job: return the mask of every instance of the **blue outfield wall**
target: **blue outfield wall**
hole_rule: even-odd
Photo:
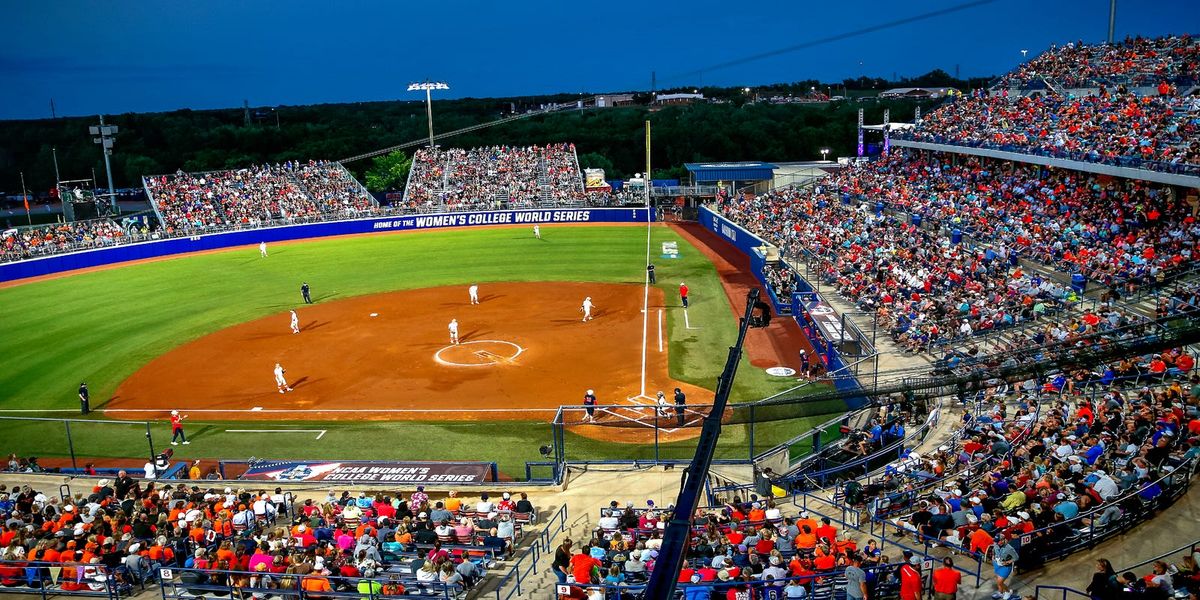
[[[540,209],[412,215],[326,222],[207,234],[89,250],[0,264],[0,282],[10,281],[124,262],[269,242],[394,231],[404,231],[462,227],[527,224],[582,223],[630,223],[647,222],[646,208],[584,208],[580,209]]]
[[[861,394],[863,388],[853,375],[841,370],[847,365],[834,343],[824,338],[813,324],[807,320],[807,311],[800,299],[800,291],[788,298],[782,299],[783,303],[791,307],[793,316],[814,348],[824,360],[827,372],[839,371],[831,380],[839,391],[857,394],[847,399],[847,404],[852,408],[857,408],[868,401]],[[781,302],[766,283],[763,273],[765,259],[756,249],[764,245],[764,241],[705,206],[700,206],[698,216],[701,225],[708,229],[750,257],[752,271],[774,303],[778,312]],[[797,274],[795,278],[798,290],[811,292],[812,286]]]

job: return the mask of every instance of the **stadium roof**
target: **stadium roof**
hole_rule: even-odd
[[[725,181],[762,181],[772,179],[777,165],[763,162],[720,162],[718,163],[685,163],[685,167],[689,172],[693,180],[698,183]]]

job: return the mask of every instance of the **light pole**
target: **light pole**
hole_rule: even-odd
[[[827,156],[831,149],[827,147],[823,147],[819,149],[822,156],[822,160],[825,161],[827,160]]]
[[[450,89],[446,83],[425,81],[426,82],[415,82],[408,85],[408,91],[417,91],[424,90],[427,102],[427,114],[429,137],[429,145],[433,148],[434,140],[431,101],[431,90],[446,90]]]
[[[1021,53],[1024,61],[1025,57],[1026,58],[1028,51],[1027,49],[1023,49],[1020,51]]]
[[[105,125],[104,120],[104,115],[99,116],[100,121],[98,126],[89,126],[89,134],[100,137],[93,138],[94,142],[102,147],[107,175],[109,197],[113,213],[117,214],[118,210],[111,169],[110,158],[115,141],[114,137],[118,132],[118,127]]]

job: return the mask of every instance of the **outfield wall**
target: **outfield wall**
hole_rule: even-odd
[[[834,340],[826,339],[814,324],[803,320],[806,313],[801,306],[797,305],[799,293],[781,301],[792,307],[792,314],[823,361],[827,372],[838,372],[832,379],[833,384],[839,391],[855,393],[857,395],[847,398],[847,404],[852,408],[857,408],[867,403],[865,397],[861,396],[862,387],[855,377],[844,370],[846,362],[839,351]],[[750,257],[752,271],[776,306],[777,312],[781,302],[765,282],[763,271],[765,259],[757,249],[767,243],[737,224],[724,218],[706,206],[700,206],[698,216],[700,224],[734,246],[741,252]],[[811,286],[797,274],[796,279],[799,289],[811,290]]]
[[[256,244],[342,235],[464,227],[574,223],[635,223],[648,221],[647,208],[581,208],[577,209],[539,209],[407,215],[283,226],[215,233],[143,242],[120,246],[108,247],[0,264],[0,282],[10,281],[124,262]]]

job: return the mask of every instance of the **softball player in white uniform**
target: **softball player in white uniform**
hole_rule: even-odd
[[[265,241],[259,243],[259,248],[261,257],[264,258],[268,257],[267,245]]]
[[[282,394],[293,389],[287,383],[285,376],[285,369],[277,362],[274,368],[274,375],[278,391]]]
[[[300,328],[299,323],[298,316],[295,310],[290,310],[290,326],[293,334],[297,334],[300,333]]]
[[[535,238],[540,240],[541,239],[540,230],[540,226],[536,224],[535,225],[533,230]]]
[[[459,328],[458,323],[456,319],[452,319],[448,326],[450,337],[451,344],[455,345],[459,344]]]
[[[669,416],[670,408],[665,397],[664,392],[658,390],[656,399],[657,403],[657,412],[660,417],[664,417]]]
[[[581,311],[583,312],[583,317],[582,321],[586,322],[587,321],[593,319],[591,312],[592,312],[593,304],[590,297],[585,297],[581,307]]]
[[[478,285],[472,284],[468,290],[471,305],[472,304],[479,304],[478,291]]]

